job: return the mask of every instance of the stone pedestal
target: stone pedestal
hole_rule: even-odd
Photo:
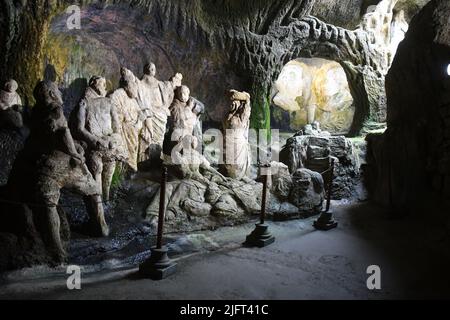
[[[173,274],[176,270],[176,263],[171,262],[167,254],[168,250],[165,246],[159,249],[155,247],[151,247],[151,256],[144,262],[139,266],[139,272],[144,276],[154,280],[160,280],[165,278]]]
[[[245,246],[249,246],[264,247],[269,245],[275,241],[275,237],[268,231],[268,226],[269,225],[265,224],[258,223],[253,231],[246,237],[246,241],[244,243]]]
[[[338,223],[333,219],[333,213],[331,209],[324,211],[320,214],[319,218],[314,221],[313,225],[316,229],[321,230],[329,230],[336,227]]]

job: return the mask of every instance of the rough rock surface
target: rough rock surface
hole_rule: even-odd
[[[295,171],[292,178],[294,186],[289,197],[290,201],[298,207],[300,211],[312,214],[316,214],[321,211],[324,198],[324,183],[321,174],[305,168],[300,168]]]
[[[424,210],[423,205],[429,211],[429,205],[440,205],[448,203],[450,192],[450,150],[450,117],[450,78],[446,70],[449,63],[450,49],[450,23],[448,16],[450,9],[450,2],[445,0],[433,0],[421,12],[414,17],[404,41],[400,44],[398,52],[386,80],[386,86],[388,106],[388,128],[384,134],[368,136],[368,185],[373,199],[380,203],[393,207],[395,215]]]
[[[25,137],[19,132],[15,130],[5,129],[0,129],[0,185],[5,185],[7,182],[11,168],[17,155],[22,148],[25,140]]]
[[[36,80],[44,77],[45,61],[53,66],[53,76],[59,79],[69,89],[68,96],[75,96],[74,92],[81,92],[87,77],[98,71],[97,62],[108,67],[103,69],[112,86],[116,84],[119,64],[127,63],[136,72],[142,70],[143,61],[151,57],[160,68],[164,78],[176,71],[190,76],[186,83],[206,105],[211,119],[217,121],[223,114],[220,101],[213,98],[214,92],[234,87],[249,91],[253,98],[252,127],[269,127],[268,117],[270,88],[285,63],[299,57],[322,57],[340,62],[346,72],[356,108],[355,124],[350,131],[354,134],[359,131],[367,119],[382,121],[384,88],[384,75],[387,69],[380,62],[380,52],[370,44],[369,34],[360,29],[352,31],[338,26],[338,21],[356,21],[356,16],[366,8],[369,3],[356,0],[348,0],[338,12],[336,8],[341,7],[342,1],[306,0],[269,2],[260,0],[251,2],[245,1],[223,2],[199,0],[185,2],[181,1],[146,0],[138,1],[116,0],[102,2],[82,1],[82,30],[66,30],[60,35],[67,19],[66,6],[74,4],[69,1],[50,2],[46,1],[22,2],[9,0],[2,3],[2,31],[6,40],[0,44],[0,55],[4,62],[0,67],[0,74],[17,79],[23,86],[21,94],[26,102],[32,101],[31,92]],[[140,22],[128,28],[130,18]],[[85,40],[82,44],[76,40],[77,35]],[[313,16],[315,14],[329,22],[325,22]],[[103,63],[98,62],[97,55],[102,57]],[[333,22],[331,16],[339,17]],[[82,66],[81,61],[87,61],[86,65]],[[352,22],[345,26],[351,28]],[[220,83],[227,84],[221,88]]]
[[[295,173],[300,168],[306,168],[323,174],[326,181],[330,178],[325,171],[330,167],[330,156],[337,158],[335,165],[334,176],[332,188],[332,199],[354,198],[356,195],[356,187],[359,181],[359,172],[360,162],[358,153],[355,150],[351,141],[343,136],[315,135],[310,135],[300,132],[288,139],[280,154],[281,161],[287,165],[291,173]]]

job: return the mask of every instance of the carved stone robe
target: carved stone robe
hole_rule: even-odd
[[[143,123],[140,115],[141,113],[140,107],[137,100],[129,97],[125,90],[123,88],[119,88],[110,95],[112,102],[117,112],[121,131],[122,139],[127,151],[127,163],[133,170],[137,171],[138,154],[139,146],[139,134],[142,128]]]

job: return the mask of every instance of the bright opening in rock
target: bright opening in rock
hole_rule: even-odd
[[[352,124],[355,111],[354,103],[344,70],[338,62],[315,58],[300,58],[291,61],[284,66],[273,86],[274,121],[282,127],[294,130],[300,129],[306,124],[318,120],[322,129],[334,134],[347,134]],[[288,117],[282,117],[288,112]]]
[[[450,63],[447,67],[447,73],[450,77]]]

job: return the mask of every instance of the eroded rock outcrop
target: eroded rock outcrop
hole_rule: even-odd
[[[359,178],[360,161],[358,155],[355,151],[353,145],[350,140],[343,136],[332,136],[328,133],[315,129],[308,125],[304,129],[288,139],[280,154],[281,161],[287,165],[291,173],[295,174],[298,169],[305,168],[324,175],[325,180],[329,179],[327,172],[330,166],[330,161],[331,157],[335,157],[338,161],[335,165],[334,176],[332,188],[332,199],[354,198],[356,195],[356,188]]]
[[[449,77],[446,70],[450,53],[450,24],[448,18],[450,3],[444,0],[433,0],[413,19],[405,39],[400,45],[398,52],[386,80],[386,87],[388,103],[388,128],[384,134],[368,136],[368,168],[369,190],[373,199],[394,209],[391,213],[399,215],[424,209],[430,210],[430,206],[437,206],[446,202],[450,195],[449,160],[449,119],[450,98],[448,94],[450,86]]]
[[[337,62],[320,59],[296,59],[285,65],[274,85],[275,94],[274,92],[273,103],[278,107],[289,112],[290,120],[288,124],[291,129],[299,130],[306,124],[310,124],[316,120],[321,123],[322,128],[334,134],[344,134],[348,133],[352,125],[355,111],[353,100],[349,88],[345,72]],[[276,123],[275,126],[283,124]]]

